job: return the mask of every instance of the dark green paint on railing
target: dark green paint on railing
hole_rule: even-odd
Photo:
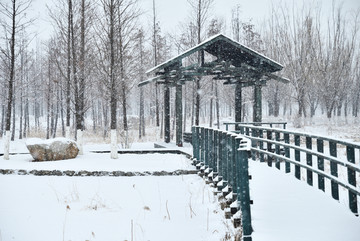
[[[307,170],[307,183],[312,186],[313,184],[313,174],[311,170]],[[310,150],[312,149],[312,138],[310,137],[306,137],[306,148]],[[306,156],[306,161],[307,165],[312,166],[312,155],[309,153],[307,153]]]
[[[334,199],[339,200],[339,185],[348,190],[349,209],[358,216],[358,196],[360,196],[360,192],[357,185],[357,177],[360,172],[359,162],[354,159],[360,157],[354,154],[360,151],[360,145],[353,143],[322,136],[318,136],[311,134],[278,129],[275,129],[259,126],[239,125],[239,130],[252,141],[252,156],[256,156],[261,161],[267,160],[270,167],[273,161],[276,161],[275,166],[279,168],[278,164],[279,160],[285,161],[285,171],[290,173],[290,164],[295,166],[294,174],[297,179],[301,180],[301,170],[305,168],[306,174],[306,180],[309,185],[313,185],[314,180],[313,178],[314,172],[317,176],[318,189],[325,191],[325,179],[329,180],[331,184],[331,194]],[[337,157],[338,147],[341,148],[346,147],[346,161]],[[347,181],[343,177],[339,177],[338,168],[339,164],[347,169]],[[325,168],[325,159],[330,165],[330,174]],[[330,155],[324,153],[324,148],[328,143]],[[313,157],[317,157],[317,166],[313,166]],[[312,143],[316,141],[316,150],[313,150]],[[305,147],[301,146],[301,142],[305,142]],[[256,138],[252,133],[258,133]],[[264,138],[264,132],[267,132]],[[250,132],[250,135],[245,134]]]
[[[358,213],[357,200],[357,195],[350,190],[348,191],[349,199],[349,206],[352,212],[354,213]],[[348,180],[349,184],[355,187],[356,187],[356,172],[350,168],[348,166],[347,170],[348,176]],[[355,164],[355,151],[353,147],[347,146],[346,149],[347,156],[347,160],[351,163]]]
[[[325,180],[323,176],[319,174],[318,175],[318,188],[323,191],[325,192]],[[324,153],[324,141],[321,139],[317,139],[317,151],[321,153]],[[318,165],[318,169],[322,171],[324,171],[324,158],[320,156],[318,156],[317,159]]]
[[[331,181],[331,189],[332,197],[337,200],[339,200],[339,190],[337,182]],[[338,177],[338,170],[337,163],[336,163],[332,161],[330,163],[330,174],[335,177]],[[337,157],[337,146],[336,142],[329,142],[330,155],[334,157]]]
[[[300,167],[299,165],[295,165],[295,177],[300,180],[301,176],[300,171]],[[300,137],[299,135],[295,135],[294,137],[294,141],[296,146],[300,146]],[[300,156],[300,152],[299,150],[295,150],[295,159],[298,163],[299,162],[301,161]]]

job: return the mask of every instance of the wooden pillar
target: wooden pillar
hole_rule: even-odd
[[[235,88],[235,122],[241,122],[241,118],[242,112],[241,107],[242,109],[242,90],[241,83],[237,82]],[[235,125],[235,130],[237,130],[239,129],[237,125]]]
[[[167,143],[171,142],[170,141],[170,90],[169,85],[167,82],[164,86],[164,141]]]
[[[182,147],[183,146],[182,135],[183,134],[182,129],[182,85],[179,83],[177,83],[176,86],[176,94],[175,98],[176,110],[176,145],[180,147]]]
[[[253,122],[262,122],[262,88],[261,84],[257,83],[254,86],[254,97],[253,114]]]

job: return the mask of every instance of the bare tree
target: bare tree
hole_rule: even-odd
[[[210,10],[214,1],[215,0],[187,0],[191,7],[191,17],[195,24],[197,45],[202,42],[204,36],[204,32],[206,29],[206,23],[208,19]],[[195,125],[199,125],[200,110],[201,88],[201,78],[199,77],[195,79]],[[198,56],[198,62],[201,66],[204,54],[201,50]]]
[[[7,108],[5,120],[6,141],[5,144],[4,159],[9,159],[10,132],[11,122],[12,110],[14,95],[15,62],[16,56],[15,50],[16,38],[17,34],[20,29],[24,29],[35,20],[30,19],[26,19],[26,12],[30,6],[32,1],[28,0],[20,1],[22,0],[11,0],[10,4],[6,4],[0,1],[0,13],[6,18],[2,24],[5,29],[6,35],[10,37],[4,40],[9,41],[10,52],[2,51],[10,61],[9,70],[9,75],[7,83],[8,91]]]
[[[358,26],[359,12],[355,17],[353,26],[347,24],[346,18],[341,5],[337,6],[333,5],[332,17],[328,21],[328,28],[326,34],[326,38],[319,34],[318,42],[319,52],[316,56],[317,60],[316,62],[319,73],[321,73],[321,93],[326,110],[327,117],[331,119],[333,110],[337,107],[335,106],[343,101],[348,90],[347,86],[351,85],[349,81],[349,74],[355,62],[355,51],[358,33]],[[346,30],[352,27],[350,31]]]

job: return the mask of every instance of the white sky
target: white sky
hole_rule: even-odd
[[[325,12],[330,11],[332,0],[321,0],[319,1],[313,0],[238,0],[214,0],[214,5],[212,11],[215,16],[230,19],[231,15],[231,9],[238,4],[240,3],[243,20],[247,20],[252,19],[254,23],[261,23],[263,19],[268,17],[271,3],[277,4],[280,3],[285,3],[289,4],[303,2],[307,3],[318,2],[322,2],[322,11]],[[163,32],[174,32],[178,29],[180,21],[184,22],[189,15],[189,5],[187,0],[156,0],[157,13],[161,26]],[[46,40],[52,31],[52,26],[50,25],[47,10],[45,6],[47,3],[50,7],[53,1],[58,1],[56,0],[33,0],[33,7],[32,5],[33,14],[37,14],[39,18],[34,27],[34,31],[38,32],[39,40]],[[143,17],[143,21],[151,22],[152,14],[152,0],[139,0],[141,8],[145,11],[145,15]],[[360,0],[343,0],[345,10],[352,10],[360,8]]]

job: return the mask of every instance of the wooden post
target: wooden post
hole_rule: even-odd
[[[259,133],[258,137],[261,137],[259,138],[264,139],[263,134],[264,136],[264,130],[260,129],[259,131],[258,129],[258,135]],[[264,143],[263,141],[259,141],[259,148],[262,150],[264,150]],[[265,162],[264,158],[264,154],[262,153],[260,153],[260,162]]]
[[[262,87],[260,84],[256,83],[255,82],[254,89],[254,97],[253,114],[253,122],[262,122]]]
[[[220,131],[218,131],[218,145],[219,143],[218,157],[217,170],[219,175],[222,175],[223,173],[223,166],[222,168],[223,156],[224,146],[223,133]]]
[[[290,142],[290,137],[288,133],[284,133],[284,140],[286,144],[289,144]],[[290,158],[290,148],[288,147],[283,148],[285,149],[285,157]],[[290,163],[288,162],[286,162],[285,167],[286,165],[285,170],[285,172],[288,173],[290,173],[291,169],[290,168]]]
[[[350,209],[353,213],[357,215],[358,214],[357,199],[357,195],[349,190],[348,192],[349,198],[349,205]],[[347,170],[348,176],[348,180],[349,184],[355,187],[356,187],[356,172],[350,168],[348,166]],[[347,158],[348,162],[355,164],[355,152],[354,148],[350,146],[346,146]]]
[[[307,170],[307,183],[312,186],[313,184],[313,174],[311,170]],[[306,148],[310,150],[312,149],[312,138],[310,137],[306,137]],[[312,166],[312,155],[308,153],[306,155],[306,159],[307,165]]]
[[[275,140],[278,142],[280,142],[280,132],[276,131],[275,132]],[[280,155],[280,145],[276,144],[275,147],[275,153],[278,155]],[[280,170],[280,161],[277,157],[276,159],[276,163],[275,164],[276,168]]]
[[[296,165],[295,166],[295,177],[300,180],[301,178],[300,166]],[[300,136],[298,135],[294,135],[294,139],[295,143],[296,146],[300,146]],[[299,162],[301,161],[300,156],[300,152],[299,150],[295,150],[295,160]]]
[[[339,190],[338,185],[335,181],[331,180],[331,190],[332,196],[335,200],[339,200]],[[337,157],[337,146],[336,142],[329,141],[329,147],[330,155],[334,157]],[[337,163],[330,161],[330,174],[335,177],[338,177],[338,170]]]
[[[164,139],[165,143],[169,143],[170,141],[170,89],[168,84],[166,83],[164,86]]]
[[[235,84],[235,122],[241,122],[241,118],[242,112],[241,107],[242,109],[242,89],[240,81]],[[235,125],[235,130],[238,131],[239,129],[238,125]]]
[[[206,166],[209,165],[209,130],[208,128],[204,128],[204,142],[205,140],[204,147],[205,152],[204,155],[204,163]]]
[[[241,148],[238,152],[239,157],[238,158],[239,163],[236,163],[240,166],[239,185],[237,188],[238,197],[238,201],[240,204],[242,215],[243,239],[244,240],[252,240],[251,235],[253,231],[251,223],[251,219],[250,198],[249,184],[248,161],[248,154],[246,150],[241,150]]]
[[[271,130],[267,130],[266,132],[267,138],[268,140],[272,140],[272,132]],[[268,166],[271,167],[272,165],[272,157],[268,155],[267,154],[267,158]],[[272,144],[268,142],[267,143],[267,150],[268,152],[272,152]]]
[[[209,129],[208,137],[209,143],[209,151],[208,155],[209,159],[209,167],[213,170],[215,165],[214,158],[214,154],[213,156],[214,150],[214,133],[213,129]]]
[[[323,191],[325,192],[325,183],[324,176],[318,174],[318,188]],[[321,139],[317,139],[317,152],[324,153],[324,141]],[[324,171],[324,158],[318,156],[317,161],[317,163],[318,169]]]
[[[176,110],[176,145],[180,147],[184,146],[183,145],[182,136],[182,85],[179,83],[177,83],[176,86],[176,94],[175,98]]]
[[[195,161],[199,161],[199,140],[198,142],[199,136],[199,127],[197,127],[193,126],[192,129],[192,137],[193,153],[193,157],[197,160]]]
[[[203,164],[204,163],[205,155],[205,131],[204,127],[200,127],[200,138],[201,142],[200,147],[200,160]]]
[[[216,129],[216,131],[213,131],[214,137],[213,145],[214,145],[213,157],[214,161],[213,171],[216,172],[218,172],[218,158],[219,154],[218,156],[219,150],[219,143],[218,139],[219,137],[219,133]]]

